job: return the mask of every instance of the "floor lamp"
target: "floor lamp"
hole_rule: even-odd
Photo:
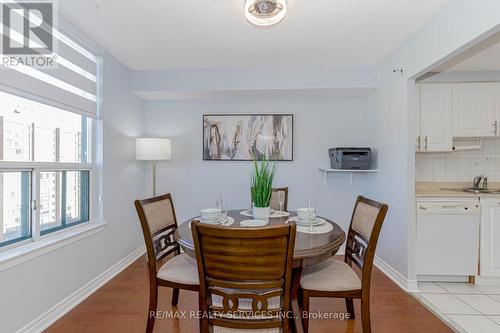
[[[153,175],[153,196],[155,197],[157,194],[157,162],[161,160],[171,160],[171,139],[155,138],[136,138],[136,159],[146,161],[152,161],[153,169],[152,171]]]

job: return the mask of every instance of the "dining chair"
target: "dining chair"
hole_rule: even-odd
[[[282,188],[273,188],[272,190],[270,202],[270,208],[277,210],[280,210],[279,199],[279,193],[283,193],[284,197],[283,208],[284,211],[288,211],[288,187],[284,187]]]
[[[200,317],[200,332],[239,332],[243,330],[265,332],[289,332],[289,324],[292,265],[296,228],[295,223],[269,226],[264,228],[238,229],[209,225],[193,221],[191,226],[198,267],[200,286],[199,301]]]
[[[283,207],[283,211],[288,211],[288,187],[284,187],[282,188],[272,188],[271,196],[269,205],[271,209],[278,210],[280,210],[279,199],[279,193],[283,193],[284,197]],[[251,201],[251,205],[252,207],[252,203]]]
[[[199,291],[199,285],[198,274],[195,260],[191,258],[186,254],[181,254],[179,245],[175,239],[174,234],[177,228],[177,222],[171,194],[168,194],[144,200],[136,200],[135,205],[140,221],[146,245],[148,261],[150,294],[149,302],[148,317],[146,332],[152,332],[156,316],[158,296],[158,287],[168,287],[173,288],[171,305],[175,307],[178,303],[179,293],[179,289],[194,291]]]
[[[310,297],[345,298],[347,311],[351,320],[355,318],[353,299],[361,299],[361,306],[362,328],[364,333],[371,333],[370,312],[370,283],[374,256],[380,232],[388,209],[387,205],[359,196],[356,202],[352,216],[346,243],[345,257],[343,261],[332,258],[324,262],[307,267],[303,270],[300,284],[303,309],[305,313],[309,313]],[[352,267],[353,262],[361,270],[361,280]],[[307,333],[309,321],[306,315],[303,320],[304,330]]]

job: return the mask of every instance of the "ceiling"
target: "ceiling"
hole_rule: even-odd
[[[433,72],[452,72],[475,71],[500,71],[500,33],[498,33],[469,49],[456,57],[433,70]]]
[[[258,68],[281,67],[374,65],[380,62],[432,16],[450,1],[446,0],[288,0],[288,14],[284,21],[272,28],[262,29],[254,27],[246,22],[243,11],[244,0],[65,0],[59,2],[59,10],[63,16],[99,43],[110,53],[132,70],[224,68]]]

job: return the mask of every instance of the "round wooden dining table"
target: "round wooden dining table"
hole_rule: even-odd
[[[346,235],[342,228],[334,222],[328,219],[323,217],[325,221],[333,226],[332,230],[326,233],[316,234],[297,232],[296,237],[293,262],[293,272],[291,302],[295,331],[302,333],[303,329],[299,304],[298,299],[298,294],[300,286],[300,277],[303,268],[323,261],[335,255],[345,240]],[[194,258],[195,254],[194,246],[190,226],[190,222],[197,218],[195,217],[179,225],[175,235],[177,241],[185,252],[189,255]],[[242,228],[249,229],[249,227],[241,226],[240,222],[251,218],[241,214],[244,209],[239,210],[230,210],[227,215],[233,218],[235,222],[226,228]],[[290,216],[286,217],[270,218],[268,225],[274,225],[285,224],[289,218],[297,215],[293,212],[290,212]]]

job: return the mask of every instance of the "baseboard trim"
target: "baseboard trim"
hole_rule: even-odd
[[[107,270],[83,286],[78,290],[58,303],[47,311],[27,324],[17,331],[17,333],[38,333],[43,331],[71,310],[121,272],[145,253],[145,247],[141,246],[130,254],[115,264]]]
[[[417,280],[411,280],[407,279],[399,272],[380,258],[381,257],[376,256],[374,261],[374,265],[386,275],[390,279],[402,289],[406,292],[411,293],[418,292]]]

